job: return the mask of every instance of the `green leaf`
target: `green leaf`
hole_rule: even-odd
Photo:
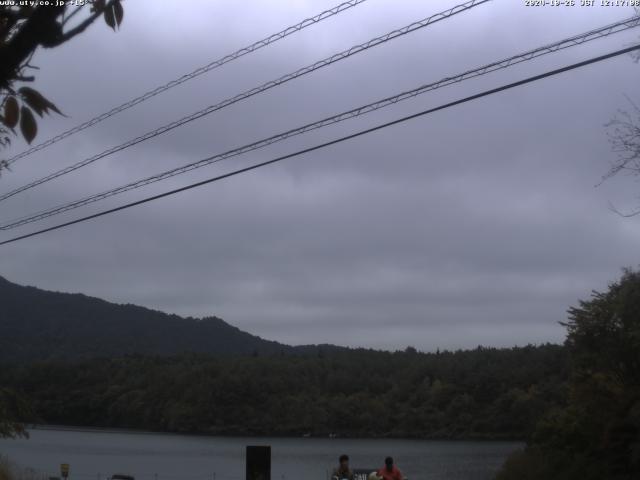
[[[18,103],[15,97],[12,96],[7,98],[4,108],[4,124],[9,128],[13,129],[17,124],[19,117],[19,108]]]
[[[124,14],[124,10],[120,1],[118,0],[114,2],[113,7],[114,15],[116,22],[116,23],[119,28],[121,24],[123,19]]]
[[[37,124],[34,116],[31,110],[27,106],[22,106],[20,113],[20,127],[22,134],[27,142],[31,143],[35,137],[37,133]]]
[[[49,113],[50,109],[61,115],[63,115],[61,111],[50,101],[37,91],[29,87],[21,87],[18,91],[24,100],[38,115],[42,117],[43,113]]]
[[[116,21],[114,11],[112,7],[108,7],[104,12],[104,17],[105,21],[109,27],[111,27],[115,32],[116,26]]]

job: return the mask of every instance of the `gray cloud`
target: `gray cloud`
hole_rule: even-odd
[[[622,58],[488,98],[216,184],[95,221],[2,248],[1,274],[12,280],[51,289],[82,292],[115,301],[135,303],[186,315],[217,315],[242,328],[272,339],[293,343],[327,342],[390,348],[411,344],[424,349],[521,344],[563,340],[563,329],[556,323],[564,319],[567,307],[617,277],[620,267],[638,264],[639,223],[610,213],[608,202],[630,207],[637,194],[637,183],[617,179],[594,188],[612,158],[602,125],[625,103],[624,93],[637,97],[638,65]],[[2,219],[12,218],[206,156],[379,98],[631,15],[631,8],[532,9],[515,2],[496,1],[224,110],[1,204]],[[187,9],[177,3],[137,2],[127,4],[126,21],[117,35],[98,24],[75,43],[38,55],[40,88],[71,117],[41,122],[40,140],[255,39],[330,6],[333,2],[208,2],[191,0]],[[14,171],[0,180],[3,189],[10,189],[186,114],[381,33],[450,6],[453,2],[392,2],[372,0],[350,12],[178,88],[16,164]],[[367,117],[354,120],[88,207],[86,213],[284,153],[545,70],[619,48],[637,38],[639,32],[629,32],[432,93]]]

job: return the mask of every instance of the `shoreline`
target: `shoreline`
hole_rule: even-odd
[[[143,430],[128,428],[68,425],[46,424],[30,424],[26,425],[27,430],[62,431],[96,433],[113,433],[139,435],[157,435],[225,438],[287,438],[305,440],[353,440],[357,441],[368,440],[421,441],[446,442],[507,442],[524,443],[525,439],[506,436],[480,436],[458,437],[454,438],[440,436],[420,437],[383,435],[373,436],[359,436],[339,435],[332,437],[328,435],[269,434],[241,433],[237,434],[223,433],[189,432],[179,432]]]

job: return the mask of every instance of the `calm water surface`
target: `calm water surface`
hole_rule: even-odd
[[[391,440],[364,440],[301,438],[228,438],[171,435],[144,433],[43,430],[31,430],[29,440],[0,440],[0,455],[8,456],[11,461],[49,475],[58,475],[59,463],[69,463],[71,467],[70,480],[106,480],[112,473],[130,473],[140,480],[244,480],[244,454],[246,445],[272,445],[272,480],[325,480],[328,472],[342,452],[350,454],[352,467],[359,468],[380,467],[386,455],[393,455],[399,467],[410,480],[490,480],[510,453],[522,445],[512,442],[466,442]]]

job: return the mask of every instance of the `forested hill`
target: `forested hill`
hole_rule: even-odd
[[[172,355],[187,352],[219,354],[288,353],[309,350],[313,347],[292,347],[266,340],[242,331],[215,317],[199,319],[181,317],[133,305],[120,305],[83,295],[54,292],[13,284],[0,276],[0,362],[17,362],[58,359],[77,359],[97,357],[119,357],[130,354],[153,355]]]
[[[78,294],[55,293],[14,284],[0,278],[0,386],[23,396],[32,405],[35,416],[18,420],[56,424],[134,428],[162,431],[254,435],[322,435],[454,438],[523,438],[532,430],[541,413],[565,403],[568,365],[565,347],[554,345],[532,346],[508,349],[480,348],[468,351],[421,353],[412,348],[396,352],[390,352],[334,347],[293,347],[271,342],[241,331],[214,317],[203,319],[184,318],[132,305],[119,305]]]

